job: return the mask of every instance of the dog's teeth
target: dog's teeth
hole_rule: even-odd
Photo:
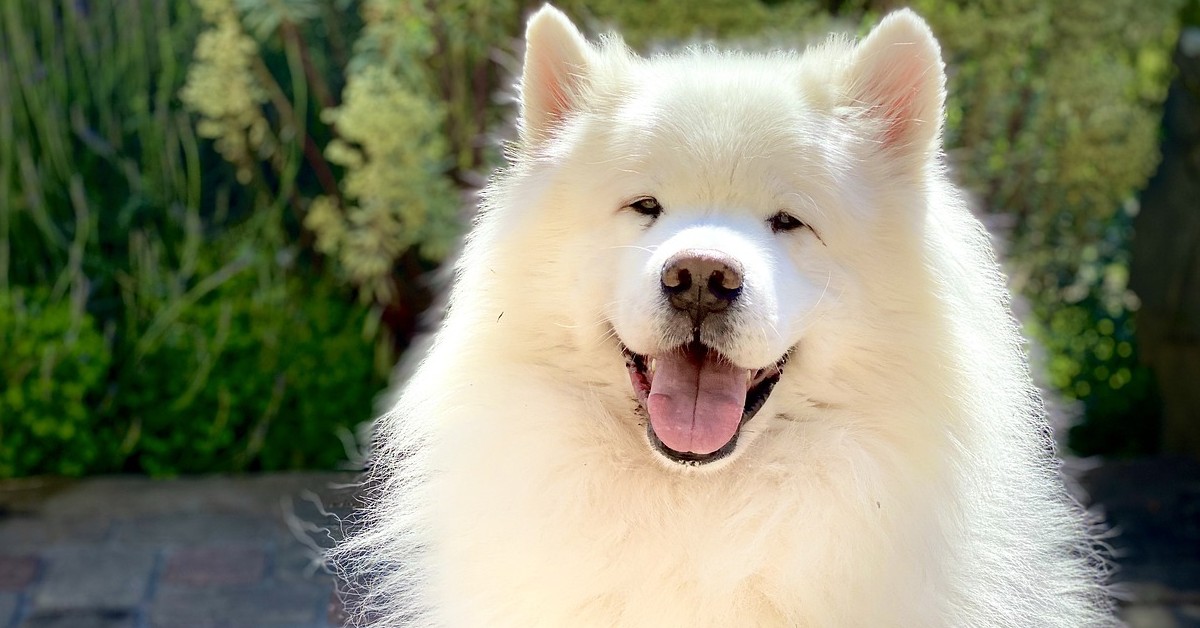
[[[746,376],[746,381],[747,385],[753,384],[752,383],[754,379],[754,371],[748,370],[747,369]]]
[[[649,360],[648,373],[651,377],[655,373],[657,361],[654,357]]]

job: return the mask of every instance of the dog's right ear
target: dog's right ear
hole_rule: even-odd
[[[552,132],[567,116],[581,108],[583,91],[586,86],[590,69],[592,52],[588,43],[568,18],[559,10],[547,3],[528,20],[525,38],[526,46],[520,90],[521,116],[519,125],[521,140],[527,145],[534,145],[548,138]]]

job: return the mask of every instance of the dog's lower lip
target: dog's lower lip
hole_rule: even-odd
[[[684,465],[697,466],[714,462],[729,455],[736,446],[739,435],[735,434],[731,440],[718,450],[707,454],[697,454],[689,452],[678,452],[666,446],[658,437],[647,421],[647,436],[654,448],[667,458],[673,461]],[[748,420],[744,419],[743,424]]]

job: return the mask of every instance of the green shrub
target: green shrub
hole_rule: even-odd
[[[1156,451],[1159,445],[1156,416],[1159,411],[1153,379],[1149,370],[1138,362],[1132,311],[1107,309],[1095,296],[1081,302],[1056,306],[1049,311],[1048,322],[1034,325],[1035,337],[1046,349],[1051,358],[1047,367],[1050,384],[1068,398],[1082,401],[1087,419],[1069,430],[1069,442],[1072,449],[1086,455],[1134,456]]]
[[[220,471],[271,470],[295,468],[333,468],[347,457],[338,431],[348,431],[371,415],[373,397],[384,383],[375,368],[372,338],[363,334],[368,312],[331,287],[327,279],[311,286],[298,276],[275,282],[250,266],[177,316],[157,341],[124,372],[115,413],[136,434],[126,466],[156,475]]]
[[[1138,456],[1158,450],[1157,418],[1159,410],[1154,380],[1148,368],[1139,362],[1134,315],[1139,303],[1128,287],[1133,204],[1128,204],[1103,226],[1094,241],[1072,255],[1078,269],[1070,284],[1031,294],[1032,314],[1025,323],[1030,336],[1046,349],[1045,382],[1067,399],[1080,402],[1085,419],[1070,429],[1068,443],[1072,450],[1084,455]],[[1017,260],[1029,265],[1038,261],[1036,255]]]
[[[17,291],[0,295],[0,388],[0,477],[45,473],[78,475],[99,463],[114,447],[96,438],[101,418],[95,410],[104,394],[111,357],[105,338],[95,327],[93,317],[81,312],[70,301],[51,298],[47,290]]]
[[[1178,29],[1179,0],[1107,0],[1078,4],[1032,0],[945,1],[919,0],[914,5],[929,18],[943,45],[951,76],[947,138],[956,174],[978,198],[984,212],[1006,216],[1012,227],[1006,256],[1014,290],[1029,301],[1032,316],[1026,321],[1030,335],[1048,350],[1048,383],[1067,399],[1081,401],[1086,412],[1084,423],[1072,431],[1071,446],[1082,454],[1150,453],[1155,447],[1147,414],[1154,414],[1153,388],[1148,371],[1137,363],[1133,317],[1138,301],[1127,285],[1133,199],[1158,162],[1158,128],[1171,66],[1170,54]]]
[[[306,199],[337,186],[323,161],[303,162],[305,140],[327,141],[310,100],[330,91],[320,80],[330,55],[300,49],[294,23],[275,23],[284,46],[225,37],[251,53],[231,65],[265,89],[249,101],[261,111],[227,120],[219,105],[190,115],[180,103],[192,49],[222,0],[90,0],[14,0],[0,3],[0,209],[0,477],[45,473],[72,475],[120,471],[156,474],[336,466],[346,455],[338,432],[371,417],[373,396],[382,388],[391,346],[375,344],[378,313],[358,304],[353,292],[336,289],[326,265],[308,249],[300,224]],[[232,85],[210,75],[200,92],[216,93]],[[224,34],[241,32],[225,13]],[[308,22],[315,32],[338,20]],[[286,3],[288,10],[329,3]]]

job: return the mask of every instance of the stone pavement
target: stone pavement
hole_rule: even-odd
[[[327,628],[341,625],[332,577],[321,569],[320,550],[332,541],[324,530],[350,509],[353,491],[343,488],[352,478],[347,474],[306,473],[239,477],[207,477],[157,481],[131,477],[110,477],[76,481],[23,480],[0,483],[0,628],[189,628],[218,627]],[[1126,593],[1123,614],[1133,628],[1200,628],[1200,465],[1175,459],[1074,465],[1082,486],[1118,532],[1110,541],[1118,555],[1117,579]]]
[[[332,577],[321,568],[321,547],[330,545],[329,534],[321,530],[337,520],[325,514],[327,508],[347,513],[349,491],[335,488],[352,480],[348,474],[310,473],[236,477],[207,477],[157,481],[133,477],[108,477],[77,481],[26,480],[0,483],[0,628],[166,628],[239,627],[320,628],[340,625]]]

